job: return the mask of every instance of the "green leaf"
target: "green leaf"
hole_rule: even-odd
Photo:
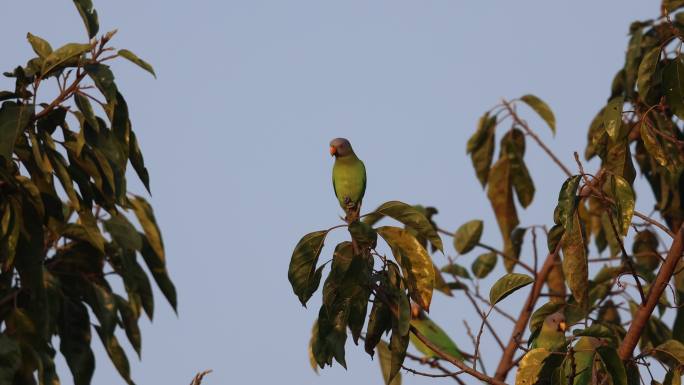
[[[165,261],[164,257],[156,252],[152,246],[148,238],[141,235],[142,241],[142,248],[140,251],[146,264],[162,293],[175,311],[177,310],[177,296],[175,287],[170,279],[165,265]],[[320,272],[317,277],[320,281]]]
[[[555,117],[552,111],[548,105],[543,101],[534,95],[529,94],[521,97],[521,100],[531,107],[549,126],[554,134],[555,136],[556,130],[556,124]]]
[[[91,49],[91,44],[69,43],[54,51],[45,57],[41,71],[42,75],[48,74],[48,73],[73,59],[77,58]]]
[[[533,278],[524,274],[514,273],[508,273],[498,280],[491,288],[489,296],[491,305],[494,305],[502,300],[514,292],[534,282]]]
[[[84,67],[86,71],[102,94],[103,94],[109,103],[114,103],[117,99],[117,94],[118,90],[114,81],[114,76],[108,65],[99,64],[89,64]]]
[[[460,254],[464,254],[472,250],[479,242],[483,231],[483,221],[479,220],[472,220],[465,223],[458,228],[454,235],[454,247]]]
[[[318,284],[312,289],[312,282],[315,277],[316,264],[324,244],[325,237],[329,231],[323,230],[310,233],[304,236],[297,244],[292,255],[288,273],[288,278],[292,286],[294,293],[299,297],[300,301],[304,306],[313,293],[317,288]]]
[[[117,338],[113,335],[106,335],[100,327],[94,326],[110,359],[120,375],[129,385],[134,385],[134,384],[130,377],[130,369],[129,362],[124,351],[120,345]]]
[[[385,240],[390,247],[395,258],[401,267],[408,286],[411,297],[417,303],[428,312],[431,301],[435,280],[434,275],[435,273],[432,261],[427,252],[417,240],[407,231],[396,227],[384,226],[377,229],[378,234]]]
[[[464,267],[455,263],[451,263],[448,265],[444,266],[441,270],[441,271],[451,275],[456,276],[467,279],[471,279],[470,275],[467,269]]]
[[[577,207],[577,200],[576,193],[581,179],[581,175],[575,175],[566,179],[560,190],[557,207],[558,207],[558,211],[559,223],[565,228],[569,227],[569,223],[572,219]]]
[[[21,363],[21,353],[19,345],[16,340],[4,334],[0,334],[0,383],[7,384],[12,384],[16,372],[19,368]]]
[[[520,362],[519,368],[516,374],[515,385],[527,385],[536,384],[540,378],[540,374],[542,371],[544,362],[551,354],[551,352],[543,348],[536,348],[527,352]]]
[[[82,113],[85,120],[95,131],[99,131],[99,125],[95,113],[91,104],[87,97],[79,93],[75,93],[74,98],[75,104]]]
[[[156,78],[156,75],[152,66],[148,63],[140,58],[130,51],[125,49],[118,50],[118,55],[132,62],[137,65],[151,74]]]
[[[102,235],[95,219],[92,213],[89,209],[85,208],[78,212],[79,217],[82,227],[85,232],[86,240],[101,253],[104,254],[104,245],[105,241]]]
[[[622,114],[624,102],[624,97],[619,96],[610,100],[607,105],[603,115],[603,124],[607,133],[614,142],[623,137],[622,122]]]
[[[401,374],[398,372],[392,380],[391,376],[391,368],[392,354],[387,344],[383,341],[379,341],[376,348],[379,356],[379,362],[384,382],[387,385],[401,385]]]
[[[604,191],[606,191],[609,197],[613,199],[618,224],[618,228],[623,236],[626,235],[631,225],[631,220],[634,213],[635,203],[635,195],[630,184],[622,177],[615,175],[609,175],[604,185]]]
[[[488,252],[478,256],[472,264],[471,269],[475,277],[479,279],[485,278],[492,271],[496,265],[497,261],[497,254],[494,252]]]
[[[665,66],[663,70],[663,79],[662,84],[666,99],[668,104],[672,110],[680,119],[684,119],[684,62],[681,55],[679,55]]]
[[[140,358],[141,352],[141,335],[138,323],[138,318],[135,311],[129,302],[122,297],[115,294],[115,300],[118,311],[121,317],[122,325],[125,330],[127,338]]]
[[[641,98],[645,100],[649,92],[655,84],[655,74],[657,65],[660,58],[661,51],[661,47],[657,46],[648,51],[644,56],[638,68],[637,85],[639,92]]]
[[[93,7],[92,0],[74,0],[74,4],[79,12],[84,23],[89,37],[91,39],[98,33],[99,27],[97,12]]]
[[[119,246],[132,250],[141,250],[143,241],[137,230],[128,220],[124,215],[119,213],[119,214],[111,216],[111,218],[103,222],[105,228],[112,238]]]
[[[392,323],[392,315],[390,310],[384,302],[380,300],[373,301],[373,303],[368,322],[364,346],[367,353],[372,357],[375,347],[381,340],[382,335],[387,331],[391,329]]]
[[[30,33],[28,33],[27,38],[32,47],[34,51],[40,58],[44,59],[51,54],[53,50],[49,43],[45,40],[41,38]]]
[[[3,103],[0,109],[0,156],[7,160],[11,158],[17,137],[27,129],[34,111],[33,106],[23,105],[8,101]]]
[[[318,375],[318,364],[314,355],[313,351],[313,347],[315,342],[318,338],[318,324],[317,319],[313,325],[310,339],[307,351],[308,351],[309,362],[312,369]]]
[[[588,290],[589,286],[588,277],[588,264],[583,232],[580,223],[578,214],[576,212],[571,218],[570,225],[566,230],[561,241],[561,247],[563,254],[562,266],[568,287],[579,305],[584,309],[588,302]]]
[[[418,210],[412,206],[398,201],[390,201],[383,204],[375,210],[375,212],[392,218],[415,230],[420,235],[429,240],[432,245],[437,249],[443,252],[443,245],[441,239],[433,226],[427,218]]]
[[[604,346],[596,348],[596,350],[601,360],[605,366],[612,379],[613,385],[627,385],[627,376],[625,366],[619,357],[616,350],[611,347]]]
[[[496,116],[489,116],[489,113],[485,113],[485,115],[480,118],[477,130],[468,141],[467,146],[467,153],[471,154],[471,160],[478,179],[483,187],[487,184],[490,168],[492,162],[495,144]]]
[[[389,347],[390,353],[390,367],[388,379],[391,381],[398,375],[404,361],[410,338],[408,334],[402,335],[393,328],[392,334],[391,334]]]
[[[165,256],[163,242],[161,236],[152,208],[146,200],[139,196],[133,196],[133,199],[130,199],[129,202],[154,252],[163,260]]]

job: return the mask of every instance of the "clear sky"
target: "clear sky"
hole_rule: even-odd
[[[114,65],[118,84],[129,103],[133,122],[151,175],[152,201],[164,235],[169,269],[179,292],[179,317],[158,296],[154,323],[143,321],[143,358],[140,362],[128,348],[134,378],[138,384],[187,384],[196,371],[213,368],[204,384],[381,384],[379,365],[350,343],[347,348],[349,371],[336,366],[315,376],[308,364],[306,348],[320,298],[315,296],[308,309],[302,308],[287,282],[287,268],[293,246],[304,233],[338,224],[340,212],[330,182],[329,139],[340,136],[349,138],[368,169],[365,209],[393,199],[436,206],[440,211],[436,219],[443,228],[454,229],[467,220],[480,217],[486,221],[484,239],[499,247],[500,234],[464,149],[479,116],[505,96],[511,98],[530,92],[546,100],[557,114],[558,134],[554,140],[546,127],[529,112],[530,122],[567,164],[572,166],[572,151],[584,149],[587,125],[606,100],[613,75],[623,63],[629,22],[658,16],[659,0],[503,1],[413,0],[256,0],[230,1],[94,0],[103,31],[119,28],[113,45],[129,49],[151,62],[159,75],[157,80],[125,61]],[[33,56],[25,37],[27,31],[48,39],[54,47],[70,41],[84,41],[85,32],[71,0],[4,1],[0,15],[0,70],[8,70]],[[530,143],[526,158],[537,186],[535,204],[520,216],[522,224],[549,224],[563,175]],[[431,314],[465,350],[472,350],[461,320],[469,304],[458,295],[452,300],[437,293]],[[94,384],[122,384],[95,336],[97,363]],[[404,384],[442,384],[452,380],[428,380],[405,374]],[[498,346],[485,336],[485,357],[499,356]],[[60,364],[63,383],[72,383],[64,364]],[[327,241],[326,256],[344,232]],[[506,300],[513,306],[520,306],[520,295]],[[637,208],[650,213],[649,202],[640,202]],[[475,254],[459,259],[469,266]],[[473,314],[467,318],[472,325],[478,324]],[[444,257],[435,257],[438,265],[446,263]],[[2,78],[2,90],[12,85]],[[503,331],[510,325],[495,321]],[[496,362],[487,360],[491,372]]]

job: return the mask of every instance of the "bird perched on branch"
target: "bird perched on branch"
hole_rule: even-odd
[[[531,346],[533,348],[543,348],[552,351],[561,351],[565,346],[566,341],[565,336],[565,332],[567,329],[566,319],[563,313],[557,312],[546,317],[542,325],[538,336],[534,340]]]
[[[335,157],[335,162],[333,167],[332,178],[334,190],[340,205],[346,213],[345,219],[348,223],[352,223],[358,219],[362,201],[365,192],[366,184],[366,173],[364,164],[356,155],[349,141],[343,138],[335,138],[330,143],[330,154]]]

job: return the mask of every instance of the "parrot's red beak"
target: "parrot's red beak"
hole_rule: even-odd
[[[330,145],[329,151],[331,156],[335,156],[337,153],[337,151],[335,147],[331,146]]]

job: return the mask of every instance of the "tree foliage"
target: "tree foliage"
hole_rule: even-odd
[[[149,192],[149,176],[129,116],[128,106],[107,62],[122,57],[155,74],[151,66],[128,50],[116,50],[109,45],[116,31],[99,36],[98,16],[90,0],[73,0],[86,28],[86,34],[80,41],[53,48],[47,39],[28,33],[27,39],[36,56],[3,75],[14,82],[14,87],[0,94],[0,384],[59,384],[54,362],[58,350],[63,355],[76,384],[90,384],[96,363],[90,346],[94,331],[100,339],[116,369],[127,383],[132,383],[127,357],[116,335],[120,329],[139,356],[141,349],[141,334],[137,323],[143,312],[151,319],[155,310],[150,275],[175,310],[177,294],[166,270],[163,241],[151,207],[144,198],[128,193],[126,173],[129,163]],[[112,288],[113,277],[122,282],[125,293],[117,293]]]
[[[464,224],[454,232],[441,229],[432,218],[437,209],[391,201],[362,216],[361,222],[348,223],[304,236],[293,253],[289,276],[295,292],[305,305],[316,290],[324,274],[324,265],[317,265],[326,233],[340,227],[349,227],[351,240],[337,245],[323,289],[323,299],[309,347],[313,365],[322,368],[335,360],[346,367],[344,356],[348,328],[357,343],[370,308],[365,335],[365,350],[372,356],[378,346],[384,382],[397,384],[407,356],[453,377],[468,375],[490,384],[503,384],[516,369],[515,384],[637,384],[652,373],[648,366],[657,361],[665,370],[665,378],[647,377],[652,384],[680,384],[684,363],[684,156],[684,57],[681,53],[684,36],[684,1],[664,0],[659,19],[633,22],[629,29],[629,41],[624,66],[615,75],[606,101],[589,125],[585,159],[599,158],[598,170],[586,171],[578,153],[573,167],[563,164],[523,118],[523,110],[541,119],[555,134],[557,126],[553,111],[541,98],[530,94],[502,102],[484,113],[466,146],[477,178],[485,189],[501,234],[501,247],[493,247],[482,240],[483,220],[464,218]],[[435,323],[428,333],[424,327],[434,289],[467,298],[482,321],[472,347],[474,355],[443,348],[448,335]],[[549,206],[549,223],[526,224],[519,214],[533,202],[536,187],[524,158],[529,142],[553,161],[567,180],[560,186],[556,208]],[[498,304],[517,289],[528,293],[518,316],[510,316],[510,337],[500,338],[487,320],[494,314],[505,314]],[[504,349],[494,373],[488,374],[480,365],[480,338],[486,328]],[[454,256],[439,270],[432,259],[443,251],[438,234],[452,236],[456,253],[480,255],[473,259],[470,271]],[[653,217],[637,211],[634,185],[643,181],[650,187],[655,203]],[[494,272],[499,259],[506,271],[483,296],[477,281]],[[557,345],[534,343],[552,333],[560,337],[559,348],[537,347]],[[390,217],[404,226],[375,226],[382,217]],[[378,250],[378,236],[390,247],[392,259]],[[536,237],[546,235],[548,252],[537,250]],[[406,351],[411,340],[425,358]],[[523,254],[523,242],[528,242],[527,253]],[[535,349],[524,349],[524,340]],[[637,171],[645,178],[636,180]],[[408,367],[410,372],[427,375]]]

